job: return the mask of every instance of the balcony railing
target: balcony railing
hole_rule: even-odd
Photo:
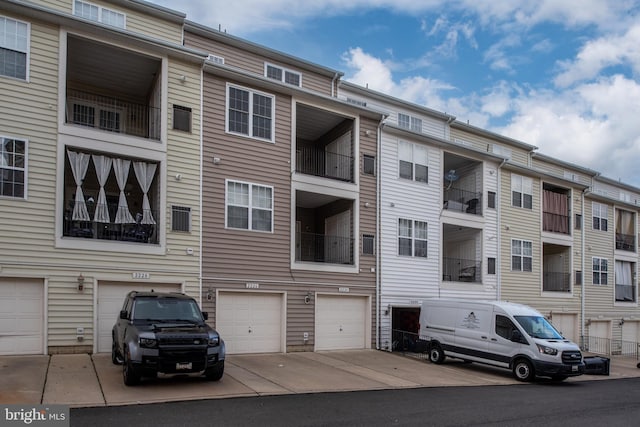
[[[482,215],[482,197],[480,193],[463,190],[455,187],[444,190],[444,209],[478,215]]]
[[[554,292],[571,292],[571,287],[570,280],[571,274],[562,272],[543,272],[543,291]]]
[[[111,132],[118,133],[155,140],[160,140],[161,130],[161,109],[145,105],[128,102],[114,98],[70,89],[67,94],[66,123],[98,129]]]
[[[481,262],[479,261],[445,257],[443,260],[443,281],[468,282],[481,283]]]
[[[296,233],[296,261],[338,264],[353,264],[353,257],[354,239],[350,237],[344,237],[302,232],[303,233]]]
[[[621,250],[633,252],[635,251],[635,239],[634,235],[630,235],[626,234],[616,233],[616,238],[615,242],[617,250]]]
[[[157,225],[151,224],[132,223],[124,224],[107,223],[92,221],[82,221],[72,220],[70,211],[65,212],[63,227],[63,236],[66,237],[103,240],[158,244]],[[115,217],[117,206],[109,204],[109,210],[111,214],[111,218]],[[88,204],[87,209],[90,217],[93,218],[95,207]],[[152,211],[153,218],[159,218],[158,212]]]
[[[615,284],[615,300],[619,302],[636,302],[636,285],[625,285]]]
[[[334,179],[349,182],[353,182],[353,166],[354,162],[353,157],[322,150],[315,147],[307,146],[297,148],[296,155],[296,171],[305,174]]]
[[[567,215],[558,214],[544,211],[543,214],[543,230],[548,232],[552,232],[566,234],[570,234],[570,217]]]

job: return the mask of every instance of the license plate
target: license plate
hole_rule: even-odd
[[[578,367],[579,366],[575,365],[573,366],[572,367],[572,371],[574,372],[578,372]]]
[[[177,364],[176,362],[176,370],[191,370],[192,368],[192,363],[190,362],[186,363],[182,363],[178,362]]]

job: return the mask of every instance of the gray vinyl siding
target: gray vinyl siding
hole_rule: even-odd
[[[301,80],[303,88],[325,95],[332,95],[332,79],[306,69],[297,68],[295,65],[290,65],[273,60],[269,56],[269,51],[265,50],[265,55],[259,55],[248,51],[242,50],[219,41],[212,40],[185,30],[184,36],[185,40],[185,45],[224,58],[224,64],[227,66],[236,67],[251,73],[262,76],[265,74],[264,67],[265,62],[274,65],[280,66],[293,71],[299,72],[302,76]]]

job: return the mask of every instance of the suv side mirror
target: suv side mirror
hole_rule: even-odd
[[[202,312],[202,315],[204,320],[208,320],[208,312]]]
[[[121,310],[119,316],[120,319],[127,320],[128,318],[128,314],[126,310]]]

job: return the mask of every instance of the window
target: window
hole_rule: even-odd
[[[23,198],[25,197],[25,186],[26,148],[27,144],[26,140],[20,140],[12,138],[0,137],[0,196]]]
[[[422,146],[402,141],[399,141],[398,147],[399,169],[399,177],[405,179],[414,180],[418,182],[428,182],[428,155],[427,148]]]
[[[575,214],[575,229],[577,230],[581,230],[582,228],[582,215],[580,214]]]
[[[23,80],[27,80],[28,49],[29,51],[29,24],[4,17],[0,17],[0,75],[11,77]]]
[[[280,67],[270,64],[265,64],[265,76],[269,78],[273,79],[289,84],[300,87],[301,85],[301,74],[297,72]]]
[[[422,120],[418,118],[402,113],[398,113],[398,126],[407,129],[412,130],[410,131],[421,133],[422,131]]]
[[[271,187],[234,181],[226,181],[226,227],[231,228],[271,232],[273,229],[273,188]]]
[[[490,257],[488,259],[488,269],[487,273],[490,274],[496,274],[496,258]]]
[[[189,232],[191,223],[191,209],[188,207],[176,206],[172,206],[172,231],[178,231]]]
[[[228,86],[227,103],[227,132],[239,134],[255,138],[267,140],[273,142],[274,126],[274,122],[273,118],[274,114],[274,97],[271,95],[263,94],[232,86]]]
[[[607,278],[608,272],[608,263],[607,259],[594,257],[593,260],[593,265],[592,269],[593,275],[593,285],[607,285],[608,277]]]
[[[427,222],[415,221],[408,219],[399,219],[398,238],[398,254],[404,256],[427,257],[427,251],[428,243],[427,239],[428,231]]]
[[[90,20],[103,23],[104,24],[120,28],[126,28],[126,15],[122,13],[86,2],[78,0],[74,0],[74,15]]]
[[[173,129],[182,131],[191,132],[191,122],[192,112],[191,108],[177,105],[173,105]]]
[[[532,272],[532,242],[530,241],[512,239],[512,248],[511,252],[512,262],[512,271],[521,271]]]
[[[592,206],[593,218],[593,230],[597,230],[606,231],[608,230],[608,206],[597,202],[593,202]]]
[[[375,175],[375,156],[364,154],[363,157],[363,174],[376,176]]]
[[[488,208],[496,208],[496,192],[490,191],[488,193],[488,198],[487,202],[488,204]]]
[[[518,330],[517,328],[509,318],[505,316],[500,315],[496,315],[495,326],[495,330],[496,334],[507,340],[511,340],[513,332]]]
[[[86,126],[114,132],[120,132],[123,130],[121,120],[124,111],[121,109],[116,109],[97,103],[93,104],[87,103],[82,100],[71,98],[68,106],[71,116],[71,123],[78,125]]]
[[[367,104],[366,101],[361,100],[353,98],[347,97],[346,100],[349,103],[360,106],[365,107],[366,107]]]
[[[374,255],[375,253],[375,236],[373,235],[367,234],[363,234],[362,237],[362,251],[363,255]]]
[[[512,174],[511,179],[512,202],[512,206],[525,208],[528,209],[532,209],[533,180],[530,178]]]
[[[635,270],[635,264],[631,262],[615,260],[615,300],[621,302],[634,302],[636,298],[635,297],[634,274]]]
[[[224,57],[222,57],[217,55],[209,54],[207,59],[217,64],[225,64]]]
[[[512,155],[512,150],[508,148],[493,144],[492,147],[492,152],[497,155],[501,156],[509,160],[511,159]]]
[[[576,270],[575,273],[575,284],[578,285],[582,285],[582,271],[580,270]]]

